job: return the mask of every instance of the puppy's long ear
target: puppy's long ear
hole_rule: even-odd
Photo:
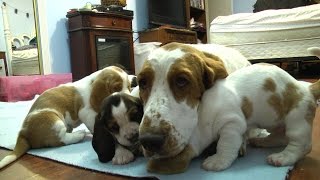
[[[115,141],[113,137],[106,128],[103,121],[103,115],[102,117],[100,112],[96,117],[95,121],[94,130],[93,136],[92,143],[93,148],[97,154],[100,162],[107,163],[105,162],[111,161],[115,154]]]
[[[217,79],[222,79],[226,77],[227,77],[228,74],[222,61],[219,57],[212,55],[208,53],[204,53],[206,57],[206,58],[203,59],[205,60],[204,69],[203,82],[206,89],[210,88],[214,83]]]

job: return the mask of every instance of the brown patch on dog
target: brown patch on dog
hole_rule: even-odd
[[[142,132],[147,131],[145,129],[151,128],[151,119],[150,118],[146,116],[147,117],[144,117],[143,121],[140,126],[141,127],[142,127],[140,131]]]
[[[167,78],[171,90],[177,102],[181,102],[185,100],[190,107],[194,108],[199,102],[202,95],[205,90],[211,87],[214,83],[216,79],[224,78],[228,75],[221,61],[217,60],[209,60],[204,54],[199,51],[194,50],[187,46],[188,52],[180,59],[179,59],[171,65]],[[183,80],[187,82],[185,86],[179,86],[179,81]]]
[[[313,121],[315,117],[316,109],[317,108],[315,103],[313,102],[309,102],[305,116],[305,120],[306,120],[312,128],[313,124]]]
[[[58,113],[49,109],[47,110],[40,110],[38,113],[37,110],[27,116],[23,124],[23,127],[20,132],[20,135],[26,138],[30,144],[31,148],[53,147],[60,146],[64,145],[64,144],[59,137],[56,131],[49,131],[47,130],[52,129],[57,121],[61,121],[61,123],[63,123],[61,119],[63,119],[63,114]],[[46,120],[46,123],[43,123],[43,120]]]
[[[171,90],[177,102],[181,102],[185,100],[186,99],[188,105],[193,108],[198,104],[202,95],[205,90],[205,87],[203,83],[203,75],[202,75],[204,70],[203,66],[200,61],[194,60],[194,62],[192,63],[189,62],[194,58],[198,58],[195,56],[190,54],[189,58],[187,59],[181,59],[174,63],[171,67],[167,77],[169,84]],[[189,82],[187,82],[186,86],[182,87],[177,86],[177,82],[181,79],[184,79]]]
[[[263,85],[263,89],[266,91],[275,92],[276,90],[276,85],[275,81],[271,78],[267,78],[266,80],[265,78],[265,81]]]
[[[187,145],[182,152],[177,155],[173,157],[168,158],[156,159],[152,159],[148,161],[147,168],[148,171],[153,173],[168,174],[172,174],[181,173],[186,171],[188,167],[190,162],[195,155],[195,153],[190,145]]]
[[[189,54],[196,56],[198,57],[194,60],[200,60],[200,62],[204,64],[203,65],[204,70],[202,75],[204,76],[203,80],[204,86],[205,84],[206,89],[210,88],[214,83],[216,79],[220,79],[225,78],[228,74],[222,60],[219,57],[212,54],[206,53],[208,52],[203,52],[191,46],[185,45],[181,43],[180,43],[172,42],[174,43],[170,43],[163,46],[161,47],[169,51],[176,50],[174,49],[179,49],[187,54],[183,58],[183,59],[188,58]],[[194,62],[190,61],[191,65]]]
[[[40,96],[39,97],[32,106],[29,112],[29,113],[38,109],[43,109],[43,107],[49,107],[57,111],[62,113],[61,118],[63,119],[66,114],[66,112],[68,112],[73,120],[77,121],[78,119],[78,114],[79,110],[83,107],[83,101],[79,93],[74,87],[68,86],[59,86],[54,88],[53,88],[46,91]]]
[[[299,90],[297,86],[296,85],[292,83],[288,83],[285,88],[283,92],[281,94],[275,93],[271,95],[268,101],[268,102],[273,108],[277,114],[279,120],[283,120],[284,117],[293,109],[297,107],[303,96],[303,94],[302,93],[297,90]]]
[[[102,71],[101,72],[96,78],[92,84],[92,89],[90,97],[90,103],[95,112],[99,112],[101,104],[104,98],[112,94],[112,93],[121,91],[123,88],[123,80],[122,78],[117,71],[119,71],[120,70],[115,70],[116,68],[117,67],[110,69],[106,69]]]
[[[248,97],[243,97],[242,100],[241,108],[244,115],[247,121],[251,116],[253,111],[253,105],[251,101],[250,101]]]
[[[141,72],[138,74],[137,79],[139,86],[139,94],[141,99],[144,105],[147,102],[150,95],[151,90],[153,83],[155,74],[154,70],[151,65],[147,60],[143,65]]]

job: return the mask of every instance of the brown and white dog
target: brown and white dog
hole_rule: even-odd
[[[101,110],[96,118],[92,142],[93,147],[98,156],[100,162],[107,162],[111,160],[113,164],[126,164],[134,160],[134,156],[142,155],[141,147],[138,138],[139,132],[138,132],[140,123],[142,119],[143,113],[143,107],[140,98],[131,95],[126,93],[120,92],[116,92],[111,95],[105,98],[102,104]]]
[[[202,96],[205,90],[213,86],[216,80],[225,78],[230,73],[236,70],[250,65],[246,58],[237,51],[233,49],[218,45],[211,44],[191,45],[176,43],[170,43],[155,50],[149,55],[143,66],[141,71],[138,75],[138,82],[140,90],[140,97],[144,106],[144,115],[139,130],[139,139],[143,147],[144,156],[152,159],[172,157],[178,154],[188,145],[194,129],[196,127],[198,119],[198,108]]]
[[[26,153],[29,149],[33,148],[52,147],[66,145],[79,142],[84,139],[86,132],[82,131],[72,132],[72,129],[84,123],[91,133],[93,134],[95,118],[99,111],[103,99],[114,92],[125,92],[129,93],[130,87],[130,82],[127,73],[118,67],[110,66],[96,72],[78,81],[61,85],[47,90],[39,96],[32,106],[25,119],[19,133],[15,147],[11,154],[3,158],[0,162],[0,169],[14,161]]]
[[[283,151],[269,155],[267,159],[268,163],[275,166],[281,166],[292,165],[311,151],[311,145],[312,123],[315,116],[316,104],[316,100],[320,98],[320,80],[313,84],[296,80],[285,71],[276,66],[267,64],[256,64],[251,66],[241,69],[231,74],[225,79],[218,80],[215,85],[209,89],[203,94],[199,110],[199,119],[194,127],[184,127],[187,129],[193,129],[193,135],[189,137],[191,146],[196,154],[200,152],[207,146],[214,141],[218,140],[216,154],[206,158],[202,165],[203,169],[218,171],[228,168],[236,158],[243,141],[243,135],[251,129],[259,127],[267,129],[271,134],[264,138],[258,138],[250,139],[250,142],[257,146],[263,147],[286,146]]]

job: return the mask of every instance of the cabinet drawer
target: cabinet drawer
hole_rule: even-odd
[[[173,42],[191,43],[196,43],[197,41],[196,37],[196,33],[194,32],[186,32],[170,31],[171,30],[167,31],[167,37],[168,41]]]
[[[131,30],[131,19],[120,18],[116,17],[110,17],[94,16],[90,16],[92,17],[84,18],[83,21],[83,25],[89,27],[95,27],[97,28],[101,27],[106,28],[121,29],[126,30]]]

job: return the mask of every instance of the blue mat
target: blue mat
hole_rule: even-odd
[[[288,172],[292,167],[274,167],[267,164],[265,160],[268,154],[278,151],[280,149],[258,149],[248,148],[246,157],[238,158],[230,168],[224,171],[218,172],[210,172],[200,169],[203,158],[198,158],[193,160],[188,170],[184,173],[172,175],[160,175],[147,172],[145,167],[146,165],[146,159],[142,157],[138,158],[133,162],[126,165],[113,165],[110,163],[100,163],[91,145],[91,135],[88,135],[84,141],[80,143],[61,147],[54,148],[34,149],[29,151],[28,153],[36,156],[43,157],[68,164],[84,168],[108,173],[134,177],[156,177],[162,179],[204,179],[243,180],[257,179],[261,180],[265,179],[267,180],[271,179],[276,180],[285,179]],[[16,141],[17,134],[20,129],[23,120],[34,100],[30,101],[24,101],[12,103],[0,102],[0,122],[1,126],[0,131],[0,146],[5,148],[12,149]],[[81,129],[87,129],[83,126],[79,126],[76,130]],[[0,157],[1,160],[4,157]]]

